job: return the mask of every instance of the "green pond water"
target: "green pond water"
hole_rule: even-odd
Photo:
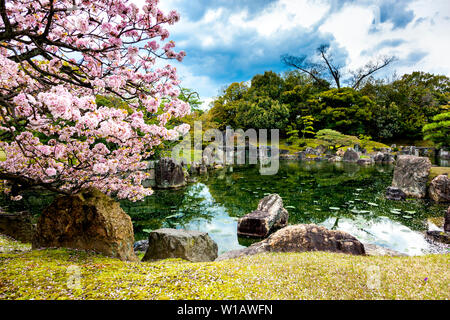
[[[192,177],[195,181],[190,182],[186,187],[178,190],[156,190],[153,195],[139,202],[121,201],[121,207],[133,218],[136,240],[146,239],[149,231],[163,227],[196,230],[207,232],[217,242],[220,253],[248,246],[253,241],[237,237],[237,219],[256,209],[260,199],[271,193],[277,193],[282,197],[285,208],[289,211],[289,224],[306,223],[314,223],[328,228],[346,231],[365,243],[370,243],[393,249],[409,255],[416,255],[437,252],[445,252],[446,248],[428,242],[422,234],[427,228],[427,217],[443,217],[447,206],[433,203],[425,200],[411,199],[404,201],[386,200],[384,196],[386,188],[392,183],[393,166],[380,165],[364,166],[348,163],[281,161],[277,175],[260,175],[258,165],[238,166],[210,172],[207,176]],[[9,210],[27,209],[37,213],[51,201],[52,196],[30,194],[17,203],[8,202]]]
[[[122,207],[133,219],[137,239],[144,239],[150,230],[164,227],[197,230],[207,232],[218,244],[220,253],[250,245],[252,240],[237,238],[237,219],[256,209],[260,199],[271,193],[277,193],[282,197],[285,208],[289,211],[289,224],[312,223],[335,229],[346,231],[355,236],[363,242],[376,244],[411,255],[415,255],[446,250],[430,243],[423,237],[423,231],[427,230],[427,217],[443,216],[447,206],[435,204],[425,200],[411,199],[402,202],[386,200],[384,196],[386,188],[392,183],[393,166],[374,165],[365,167],[350,163],[281,161],[278,174],[266,176],[260,175],[258,166],[245,166],[229,168],[213,172],[206,176],[201,176],[181,190],[156,190],[154,195],[139,203],[121,202]]]

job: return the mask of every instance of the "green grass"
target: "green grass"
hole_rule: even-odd
[[[5,161],[6,159],[6,153],[2,150],[0,150],[0,161]]]
[[[0,299],[450,299],[448,266],[450,261],[449,255],[434,255],[415,257],[380,257],[358,256],[321,252],[265,254],[218,262],[200,263],[189,263],[182,260],[173,259],[150,263],[142,262],[124,262],[92,253],[66,249],[47,249],[16,253],[0,254]],[[369,267],[379,267],[380,285],[378,289],[370,289],[367,284]],[[72,274],[68,266],[78,266],[81,275],[79,288],[71,288],[69,280]]]
[[[429,177],[429,181],[433,180],[436,176],[441,175],[446,173],[450,178],[450,167],[431,167]]]

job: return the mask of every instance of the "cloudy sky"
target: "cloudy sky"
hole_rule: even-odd
[[[165,11],[175,9],[181,14],[181,21],[169,28],[171,38],[176,42],[178,50],[184,50],[188,53],[182,64],[176,65],[184,86],[198,91],[206,104],[226,85],[238,81],[247,81],[257,74],[269,70],[281,72],[289,69],[280,62],[280,56],[287,53],[293,55],[311,54],[321,44],[328,43],[336,54],[335,60],[347,65],[348,69],[355,69],[362,66],[370,59],[380,55],[394,55],[399,59],[385,72],[389,74],[395,71],[400,75],[415,70],[450,75],[450,0],[161,0],[161,8]]]

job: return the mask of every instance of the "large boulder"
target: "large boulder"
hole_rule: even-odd
[[[149,232],[148,248],[142,261],[152,261],[161,259],[176,258],[184,259],[192,262],[213,261],[218,257],[218,246],[210,237],[207,233],[203,232],[187,230],[163,228]]]
[[[400,188],[407,196],[419,198],[423,198],[426,196],[427,186],[427,182],[431,167],[431,163],[428,157],[420,157],[409,155],[400,155],[398,158],[394,171],[392,186],[395,187]]]
[[[431,181],[429,189],[429,196],[433,201],[438,202],[444,202],[442,203],[450,202],[450,180],[447,175],[442,174],[436,177]]]
[[[186,185],[186,181],[184,171],[182,165],[176,163],[170,158],[161,158],[156,165],[155,172],[155,180],[156,184],[155,187],[163,189],[174,188],[178,188]]]
[[[358,255],[365,255],[364,245],[354,237],[346,232],[334,230],[329,230],[324,227],[311,224],[300,224],[288,226],[279,230],[271,235],[266,239],[260,242],[255,243],[248,247],[243,249],[228,252],[218,257],[217,261],[222,260],[236,258],[242,256],[252,255],[267,252],[294,252],[317,251],[325,251],[343,253]]]
[[[343,161],[355,162],[359,160],[360,156],[359,156],[358,152],[357,152],[352,148],[348,148],[345,152],[343,157]]]
[[[136,261],[136,257],[133,250],[134,237],[133,226],[130,217],[123,211],[118,203],[108,196],[95,189],[89,189],[74,195],[57,197],[51,205],[43,211],[37,222],[36,231],[33,241],[33,248],[63,247],[96,251],[105,255],[125,260]]]
[[[394,187],[388,187],[386,191],[386,199],[390,200],[394,200],[398,201],[407,199],[406,198],[406,195],[401,189]]]
[[[377,163],[394,163],[395,161],[394,157],[389,153],[387,153],[377,152],[374,156],[374,161]]]
[[[16,240],[27,243],[32,241],[34,231],[34,227],[32,223],[31,214],[27,211],[11,213],[0,211],[0,233],[11,237]]]
[[[277,194],[270,194],[260,201],[256,210],[246,215],[238,220],[237,234],[240,236],[262,238],[266,237],[275,230],[285,227],[287,224],[289,215],[287,211],[283,206],[282,198]]]

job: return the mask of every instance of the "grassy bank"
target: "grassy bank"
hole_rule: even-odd
[[[136,263],[124,262],[99,255],[80,251],[63,249],[49,249],[0,254],[0,299],[450,299],[449,255],[433,255],[417,257],[366,257],[320,252],[267,254],[219,262],[199,263],[190,263],[180,260],[168,260],[150,263]],[[368,267],[379,267],[380,283],[379,289],[368,289]],[[71,274],[69,266],[78,266],[81,275],[80,288],[68,288],[67,282]]]

